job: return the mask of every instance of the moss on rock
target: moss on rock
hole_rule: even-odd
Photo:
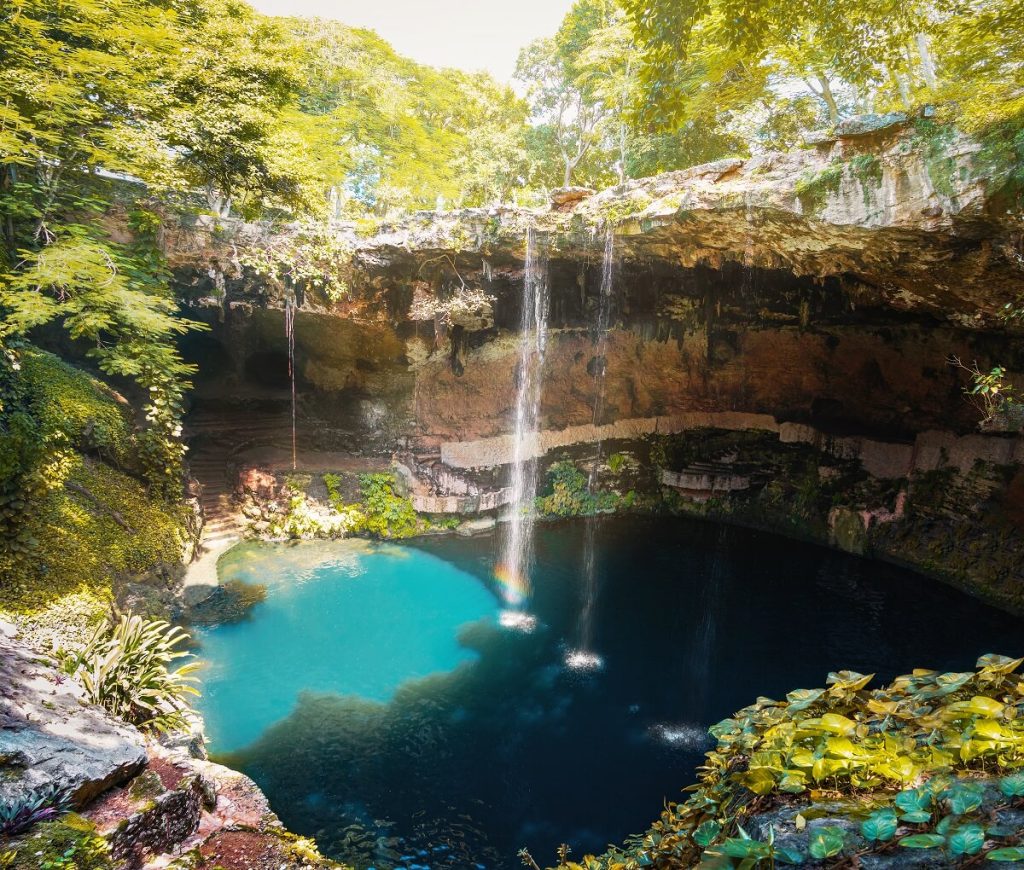
[[[43,868],[73,868],[77,870],[110,870],[114,867],[106,841],[98,834],[92,823],[74,813],[60,820],[37,825],[30,833],[10,844],[13,855],[9,863],[0,865],[7,870],[39,870]]]
[[[18,535],[25,547],[0,549],[0,610],[13,617],[30,639],[41,643],[66,628],[64,640],[85,634],[114,599],[115,583],[143,577],[166,580],[177,570],[187,538],[186,507],[153,496],[132,472],[140,466],[130,407],[114,390],[88,373],[34,348],[22,352],[22,384],[25,408],[45,449],[34,456],[38,466],[25,470],[35,482],[22,495],[23,504],[16,519]]]

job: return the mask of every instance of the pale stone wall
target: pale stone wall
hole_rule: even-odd
[[[780,443],[810,445],[838,459],[858,460],[869,474],[878,479],[902,478],[915,471],[928,471],[947,466],[967,471],[978,461],[1002,465],[1024,464],[1024,439],[980,434],[960,436],[948,432],[930,431],[919,434],[913,443],[888,442],[868,438],[831,436],[807,425],[795,423],[778,423],[772,415],[737,412],[708,412],[697,411],[673,416],[629,419],[602,426],[585,425],[538,432],[525,445],[525,457],[539,458],[558,448],[615,440],[631,440],[654,434],[674,434],[697,429],[717,429],[731,431],[761,431],[779,434]],[[513,436],[504,435],[468,441],[441,444],[441,461],[450,468],[465,469],[491,468],[512,463],[514,454]]]

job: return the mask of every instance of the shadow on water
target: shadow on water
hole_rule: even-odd
[[[544,859],[564,840],[579,856],[642,829],[691,781],[707,742],[705,728],[762,694],[780,696],[792,688],[821,686],[829,670],[850,668],[886,679],[917,666],[963,670],[986,651],[1020,654],[1024,643],[1021,621],[909,572],[754,532],[684,521],[622,519],[601,522],[597,562],[602,592],[594,617],[594,647],[607,664],[601,672],[578,674],[564,668],[565,647],[574,640],[581,593],[582,523],[538,527],[533,609],[540,622],[535,634],[504,631],[490,620],[463,627],[459,641],[479,655],[452,670],[402,684],[387,703],[328,693],[302,692],[294,709],[244,749],[220,758],[253,776],[290,829],[315,836],[326,853],[361,868],[514,868],[516,850],[524,845]],[[419,542],[414,546],[484,580],[491,576],[492,541],[446,538]]]

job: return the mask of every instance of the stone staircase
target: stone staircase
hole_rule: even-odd
[[[205,450],[191,459],[190,468],[193,476],[201,485],[200,501],[204,518],[203,534],[200,546],[204,550],[221,549],[224,544],[229,544],[240,538],[244,528],[244,524],[233,501],[233,487],[228,478],[228,464],[231,456],[228,451]]]
[[[229,406],[222,406],[215,409],[200,409],[187,418],[185,434],[190,450],[188,459],[191,473],[200,486],[200,501],[204,518],[204,526],[196,560],[190,565],[185,578],[186,600],[194,604],[210,594],[217,584],[216,564],[221,554],[242,538],[245,530],[245,523],[234,501],[233,459],[240,450],[255,446],[269,446],[290,450],[291,440],[290,414],[276,409],[268,410]]]

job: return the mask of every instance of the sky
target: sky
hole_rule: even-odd
[[[553,35],[573,0],[467,0],[248,0],[264,14],[332,18],[353,26],[371,28],[392,44],[399,53],[429,65],[457,67],[469,71],[486,69],[503,82],[511,80],[519,49],[537,37]]]

